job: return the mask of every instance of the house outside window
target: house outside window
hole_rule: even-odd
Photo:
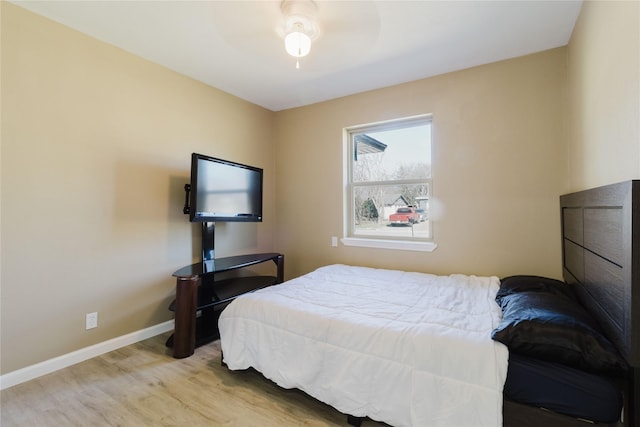
[[[432,118],[430,114],[384,122],[350,127],[345,130],[345,208],[344,216],[345,230],[342,241],[344,245],[430,251],[436,248],[433,239],[433,225],[430,216],[429,201],[432,196],[431,149],[431,136]]]

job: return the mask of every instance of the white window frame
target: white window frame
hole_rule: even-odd
[[[365,184],[353,184],[352,175],[354,152],[354,135],[365,132],[369,133],[410,127],[430,123],[433,127],[433,118],[431,114],[425,114],[410,117],[369,124],[348,127],[343,130],[343,176],[344,180],[343,201],[344,208],[343,217],[343,237],[341,241],[343,245],[348,246],[402,250],[422,251],[430,252],[436,249],[437,245],[433,239],[433,219],[429,218],[430,239],[411,239],[399,237],[389,238],[362,236],[356,234],[354,230],[354,187],[381,184],[376,182],[369,182]],[[430,191],[429,197],[433,198],[433,169],[429,179],[393,181],[394,184],[420,183],[428,182]],[[385,185],[391,181],[384,181]]]

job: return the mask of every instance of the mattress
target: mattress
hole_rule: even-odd
[[[458,275],[445,276],[340,265],[331,265],[284,283],[241,296],[235,300],[222,312],[219,323],[224,363],[232,370],[254,368],[282,387],[300,389],[346,414],[369,418],[396,426],[502,426],[502,392],[507,372],[508,350],[504,345],[491,339],[491,331],[500,323],[501,311],[494,299],[499,286],[499,278]]]
[[[509,360],[508,374],[504,387],[504,398],[512,401],[595,422],[608,423],[615,423],[620,417],[623,404],[620,388],[615,379],[585,372],[562,364],[548,362],[511,352]]]

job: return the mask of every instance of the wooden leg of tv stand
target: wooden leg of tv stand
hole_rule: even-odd
[[[183,358],[188,357],[194,353],[196,337],[196,322],[197,300],[198,288],[200,280],[199,276],[193,276],[189,277],[177,277],[176,292],[175,320],[173,346],[173,356],[176,358]]]
[[[284,279],[284,255],[280,255],[273,261],[276,263],[277,269],[277,283],[283,283]]]

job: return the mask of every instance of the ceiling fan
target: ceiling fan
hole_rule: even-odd
[[[376,2],[362,1],[281,0],[277,1],[246,1],[240,2],[228,1],[212,2],[215,31],[233,48],[240,53],[250,55],[260,62],[265,71],[272,67],[281,71],[290,63],[290,55],[296,58],[296,62],[300,65],[300,58],[305,58],[304,70],[309,72],[348,67],[350,63],[366,54],[377,41],[380,28],[380,20]]]

